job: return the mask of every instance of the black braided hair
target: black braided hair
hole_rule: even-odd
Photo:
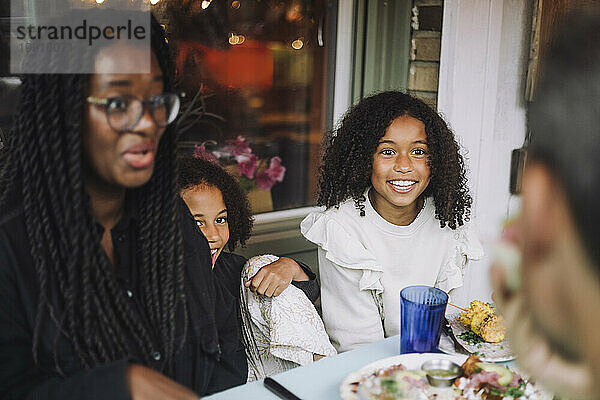
[[[82,169],[82,119],[88,75],[80,74],[24,75],[22,79],[20,110],[12,133],[2,155],[2,168],[0,172],[0,203],[3,209],[22,203],[32,257],[39,280],[39,292],[32,347],[33,357],[37,364],[41,330],[45,323],[56,324],[58,332],[54,339],[54,355],[57,371],[61,371],[56,346],[61,335],[69,340],[85,368],[133,356],[148,364],[152,361],[152,354],[158,350],[163,355],[161,369],[165,374],[172,374],[174,357],[186,337],[187,323],[176,327],[175,318],[177,311],[187,316],[183,277],[183,247],[177,212],[178,191],[176,185],[176,137],[174,129],[167,128],[159,143],[153,176],[145,185],[132,191],[140,212],[139,240],[141,247],[140,276],[142,280],[140,299],[149,323],[143,323],[115,279],[113,267],[100,244],[101,239],[91,213],[90,200],[85,190]],[[151,22],[151,45],[162,70],[165,92],[172,87],[171,55],[163,30],[153,16]],[[50,59],[49,64],[70,61]],[[51,292],[53,287],[58,287],[58,293]],[[181,343],[175,342],[181,336]]]
[[[196,186],[211,186],[215,187],[221,191],[227,211],[229,230],[229,236],[228,247],[233,252],[238,244],[244,246],[247,240],[250,238],[253,224],[253,220],[250,205],[247,196],[235,177],[218,165],[204,159],[187,156],[182,156],[179,160],[179,170],[178,185],[180,191],[190,189]]]
[[[468,190],[464,161],[453,133],[442,118],[423,101],[399,91],[389,91],[379,93],[363,99],[346,113],[339,127],[328,135],[325,145],[326,149],[320,169],[318,205],[322,205],[328,208],[337,207],[346,200],[352,198],[359,209],[365,200],[363,196],[365,191],[371,184],[373,157],[379,142],[392,122],[399,117],[408,115],[421,121],[425,125],[429,154],[429,163],[431,170],[431,181],[422,196],[433,196],[436,217],[440,222],[441,227],[448,225],[451,229],[455,229],[469,219],[472,200]]]

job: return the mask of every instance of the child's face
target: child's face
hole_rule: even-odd
[[[380,140],[373,158],[373,166],[371,180],[375,193],[371,194],[375,197],[374,205],[378,212],[385,218],[389,220],[387,214],[392,214],[399,209],[407,207],[416,207],[416,201],[427,187],[430,181],[430,168],[428,164],[428,152],[427,139],[424,124],[415,118],[405,115],[394,120]]]
[[[213,266],[229,239],[229,228],[228,224],[227,211],[221,191],[214,186],[200,185],[185,190],[181,192],[181,196],[187,205],[202,232],[208,240],[211,252]]]

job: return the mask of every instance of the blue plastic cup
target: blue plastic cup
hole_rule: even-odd
[[[400,353],[423,353],[436,351],[440,339],[443,317],[444,317],[448,299],[448,295],[443,290],[428,286],[408,286],[401,290],[400,294],[401,300],[401,340]]]

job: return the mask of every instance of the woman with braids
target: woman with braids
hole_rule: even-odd
[[[389,91],[366,98],[350,109],[337,129],[329,139],[321,167],[319,204],[326,207],[326,211],[310,213],[301,223],[301,232],[309,240],[318,245],[322,309],[326,329],[338,351],[344,351],[400,333],[400,289],[410,285],[433,285],[448,292],[462,285],[464,269],[469,259],[479,259],[482,255],[481,245],[467,222],[472,201],[467,189],[464,164],[452,132],[440,116],[422,101],[401,92]]]
[[[179,98],[172,94],[168,47],[159,23],[152,17],[151,58],[144,47],[113,41],[91,57],[96,73],[85,75],[60,74],[24,75],[22,82],[22,98],[16,124],[0,162],[0,211],[0,398],[5,399],[190,399],[246,382],[247,366],[229,294],[214,284],[208,245],[178,194],[176,182],[176,135],[168,125],[178,115]],[[150,73],[122,73],[123,69],[140,70],[150,60]]]
[[[218,282],[227,287],[240,311],[240,323],[249,364],[249,381],[260,379],[310,362],[321,357],[335,354],[319,317],[312,303],[319,298],[319,289],[316,276],[308,266],[288,258],[269,255],[254,257],[249,259],[223,250],[233,251],[238,244],[243,246],[250,237],[253,222],[248,198],[237,180],[220,166],[203,157],[182,157],[179,161],[179,183],[180,193],[190,210],[200,229],[207,239],[211,250],[214,274]]]

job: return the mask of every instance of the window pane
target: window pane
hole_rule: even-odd
[[[404,90],[413,95],[420,98],[435,109],[437,105],[437,98],[443,10],[443,0],[399,0],[392,2],[385,0],[357,0],[355,34],[353,89],[353,103],[375,92],[387,90]]]
[[[274,1],[264,0],[184,1],[166,2],[161,11],[169,32],[176,38],[178,82],[179,89],[185,92],[188,106],[195,97],[194,109],[180,123],[182,152],[192,153],[197,145],[204,144],[207,151],[219,155],[225,154],[223,146],[241,135],[259,160],[257,172],[245,169],[249,176],[261,175],[259,182],[269,183],[268,175],[261,171],[270,165],[269,160],[278,155],[286,170],[282,181],[275,183],[270,190],[272,206],[267,192],[252,204],[256,212],[277,210],[314,204],[317,183],[316,178],[323,135],[326,130],[330,50],[335,47],[328,35],[334,28],[328,19],[329,0],[296,0]],[[236,170],[237,163],[234,159],[225,157],[218,160],[223,164],[232,164],[231,169]],[[242,178],[245,184],[256,182]]]

